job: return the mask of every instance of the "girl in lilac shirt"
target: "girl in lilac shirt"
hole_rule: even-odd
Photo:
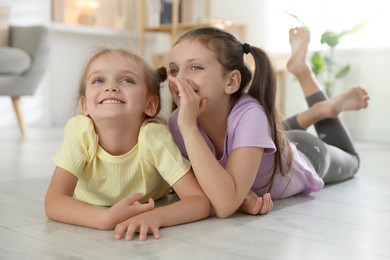
[[[310,33],[306,28],[295,28],[290,31],[290,43],[292,50],[292,56],[287,65],[289,71],[293,73],[300,83],[310,109],[282,122],[276,106],[276,78],[270,61],[265,52],[259,48],[240,43],[235,37],[225,31],[214,28],[205,27],[193,30],[180,37],[173,47],[169,67],[171,74],[169,87],[174,101],[179,108],[174,111],[169,120],[169,127],[176,143],[185,157],[189,158],[199,183],[211,202],[217,217],[228,217],[239,209],[251,214],[264,214],[270,211],[273,205],[271,197],[277,199],[289,197],[296,194],[320,191],[326,183],[342,181],[352,177],[358,171],[359,159],[348,132],[337,117],[339,113],[349,110],[358,110],[367,106],[369,97],[366,91],[360,87],[354,87],[337,96],[327,99],[315,78],[307,61],[307,55]],[[255,58],[255,69],[253,77],[244,60],[244,54],[250,54]],[[314,124],[320,138],[312,135],[304,130]]]

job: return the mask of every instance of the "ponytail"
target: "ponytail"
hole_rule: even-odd
[[[250,86],[247,93],[258,100],[263,107],[270,125],[272,138],[275,144],[277,150],[275,154],[274,164],[272,176],[268,183],[265,186],[270,192],[276,173],[277,168],[283,176],[289,172],[292,164],[292,154],[290,145],[288,145],[288,139],[285,132],[281,115],[277,107],[276,102],[277,82],[276,75],[271,62],[267,54],[262,49],[255,47],[251,47],[250,50],[255,62],[255,66],[254,75]],[[282,159],[286,156],[286,160]]]

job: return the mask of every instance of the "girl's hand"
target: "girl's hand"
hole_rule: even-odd
[[[240,207],[240,210],[245,213],[253,215],[262,215],[266,214],[272,210],[273,206],[273,204],[270,193],[267,193],[262,196],[264,197],[259,197],[252,191],[250,191],[246,198],[244,200]]]
[[[123,237],[129,241],[133,239],[135,233],[139,233],[139,240],[142,241],[146,240],[148,234],[153,234],[155,239],[160,239],[160,234],[159,229],[161,225],[161,217],[156,214],[152,211],[153,212],[148,212],[131,218],[123,222],[116,225],[115,231],[115,238],[119,240]]]
[[[154,202],[152,198],[149,198],[148,202],[142,205],[139,201],[144,197],[144,193],[135,193],[133,196],[123,199],[115,204],[111,207],[107,209],[106,213],[104,216],[104,220],[107,225],[111,226],[111,229],[115,228],[116,224],[121,222],[127,219],[140,214],[154,209]]]
[[[200,97],[194,90],[190,82],[178,77],[173,77],[169,77],[170,84],[174,84],[177,88],[171,87],[171,91],[175,101],[179,108],[178,121],[179,128],[192,126],[196,126],[196,121],[198,116],[203,112],[207,105],[207,100]],[[174,89],[177,89],[177,93],[175,93]]]

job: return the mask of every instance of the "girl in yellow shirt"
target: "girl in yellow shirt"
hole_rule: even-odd
[[[64,141],[60,151],[52,158],[56,166],[45,199],[45,208],[47,217],[56,221],[99,229],[115,229],[116,239],[132,240],[135,233],[139,233],[139,240],[145,240],[149,232],[156,238],[160,237],[159,228],[200,220],[209,216],[211,208],[209,201],[199,186],[194,176],[189,162],[182,157],[165,124],[158,123],[154,118],[160,109],[160,83],[167,78],[165,70],[156,71],[140,57],[128,51],[119,49],[102,49],[90,58],[83,72],[79,88],[79,99],[83,114],[70,119],[65,128]],[[154,207],[154,201],[167,195],[171,185],[181,199],[177,202],[161,207]]]

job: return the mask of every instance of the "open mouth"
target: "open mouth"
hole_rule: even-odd
[[[125,102],[121,100],[114,98],[106,98],[99,102],[99,104],[124,104]]]

